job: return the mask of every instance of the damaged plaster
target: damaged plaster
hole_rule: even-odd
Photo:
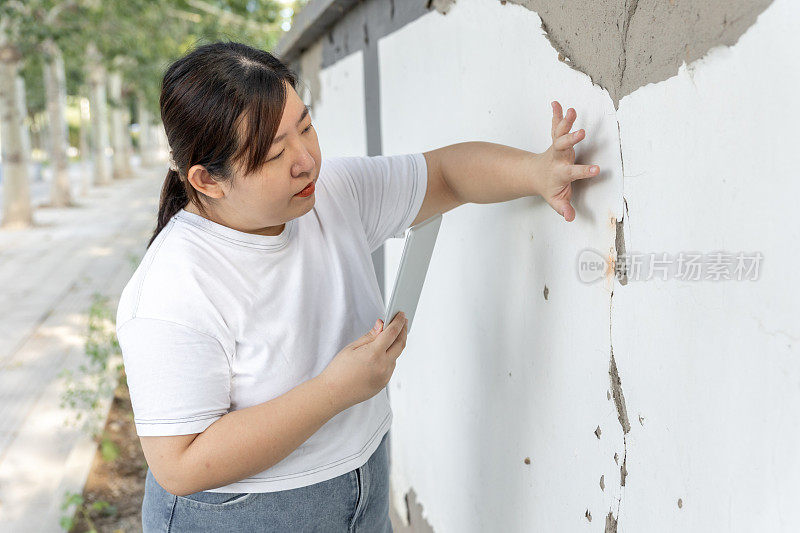
[[[631,428],[624,396],[614,354],[611,326],[611,305],[613,305],[613,290],[610,297],[609,322],[609,332],[610,348],[609,373],[611,393],[617,412],[618,419],[623,432],[623,454],[622,463],[620,466],[620,488],[625,487],[627,474],[627,434],[630,432]],[[617,519],[615,519],[612,512],[609,512],[606,524],[606,531],[616,531],[617,525]],[[622,493],[620,493],[617,503],[617,516],[618,518],[621,505]],[[619,464],[618,454],[614,453],[614,461]]]
[[[644,85],[665,80],[677,74],[679,66],[684,62],[688,64],[702,57],[711,48],[718,45],[732,46],[753,23],[760,14],[773,0],[603,0],[599,2],[575,2],[565,3],[548,0],[507,0],[537,13],[542,21],[542,28],[551,44],[570,67],[588,75],[593,82],[608,91],[616,109],[621,99]]]
[[[435,533],[432,527],[423,516],[423,506],[417,502],[416,494],[413,488],[404,494],[404,499],[406,504],[405,515],[405,522],[409,525],[401,524],[398,525],[393,523],[393,531],[396,533]]]

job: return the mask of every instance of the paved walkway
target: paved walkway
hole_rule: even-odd
[[[0,230],[0,531],[59,532],[60,505],[65,491],[81,492],[96,448],[95,443],[78,428],[63,425],[70,413],[59,406],[65,383],[58,375],[64,369],[76,369],[86,358],[84,351],[88,322],[88,312],[95,292],[108,296],[108,304],[115,316],[119,294],[138,264],[154,225],[159,193],[166,169],[137,170],[135,178],[91,189],[86,197],[78,196],[78,183],[73,181],[75,198],[81,207],[67,209],[37,208],[34,215],[37,227],[21,230]],[[104,413],[110,405],[110,396],[103,405]]]

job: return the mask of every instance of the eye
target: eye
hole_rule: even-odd
[[[302,133],[306,133],[310,130],[313,125],[313,123],[310,123],[303,131],[302,129]],[[278,155],[275,156],[271,159],[267,161],[272,161],[278,159],[284,152],[285,151],[281,151]]]

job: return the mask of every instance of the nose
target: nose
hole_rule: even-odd
[[[301,145],[301,148],[293,167],[294,172],[292,173],[296,176],[305,173],[310,173],[314,168],[316,163],[310,152],[305,148],[307,147]]]

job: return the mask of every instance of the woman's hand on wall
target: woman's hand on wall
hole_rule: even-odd
[[[585,130],[581,129],[575,132],[569,132],[577,116],[576,111],[572,108],[568,109],[566,115],[562,116],[562,109],[558,101],[552,102],[553,113],[551,133],[553,144],[541,156],[541,162],[543,170],[539,175],[541,180],[537,189],[544,200],[568,221],[575,220],[575,211],[570,202],[572,191],[572,182],[578,179],[590,178],[599,174],[599,167],[595,165],[576,165],[574,145],[585,138]]]

